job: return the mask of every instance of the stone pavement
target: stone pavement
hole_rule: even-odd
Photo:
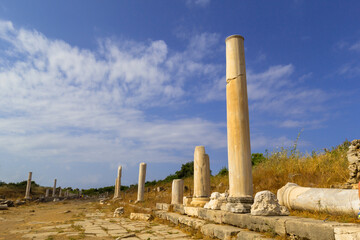
[[[111,218],[106,216],[98,210],[94,213],[84,215],[86,219],[73,221],[71,224],[65,224],[45,226],[32,231],[31,229],[25,230],[21,230],[22,237],[26,239],[80,239],[124,239],[128,240],[141,239],[149,240],[162,239],[191,239],[191,236],[186,234],[179,230],[172,227],[154,222],[137,221],[133,221],[127,218]],[[19,230],[14,230],[14,233],[20,233]],[[32,223],[35,224],[42,224],[42,222]]]

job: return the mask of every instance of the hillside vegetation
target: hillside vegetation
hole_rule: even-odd
[[[346,153],[351,142],[346,141],[338,146],[318,152],[307,154],[299,152],[296,147],[296,141],[293,147],[289,148],[281,148],[264,154],[258,153],[252,154],[253,172],[254,193],[264,190],[269,190],[276,194],[277,190],[283,186],[288,182],[294,182],[301,186],[312,187],[331,187],[332,185],[344,183],[348,178],[348,163]],[[170,202],[171,194],[171,184],[173,179],[182,178],[185,184],[185,195],[191,195],[193,187],[193,172],[194,174],[193,161],[182,165],[181,169],[175,173],[170,175],[163,180],[146,182],[145,187],[146,192],[145,196],[152,200],[148,204],[152,204],[160,199],[166,202]],[[25,193],[26,181],[18,183],[8,183],[0,182],[0,195],[12,198],[23,197]],[[211,187],[212,191],[225,192],[228,188],[228,169],[225,167],[215,175],[211,176]],[[83,190],[83,194],[92,195],[98,195],[107,192],[111,195],[114,190],[114,185],[102,188],[92,188],[87,190]],[[130,187],[122,186],[122,194],[125,199],[136,200],[137,185],[131,185]],[[38,185],[33,181],[31,189],[33,196],[39,196],[44,194],[45,188]],[[165,190],[158,192],[154,190],[159,186]],[[67,188],[72,192],[77,190]]]

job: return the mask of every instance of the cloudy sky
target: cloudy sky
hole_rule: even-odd
[[[360,138],[360,3],[356,1],[217,1],[211,0],[95,1],[91,0],[25,1],[4,0],[0,4],[0,181],[15,182],[25,180],[29,171],[33,171],[33,179],[42,185],[51,186],[55,177],[62,187],[70,186],[84,188],[114,185],[117,166],[123,165],[123,184],[129,185],[137,182],[138,163],[148,162],[147,180],[161,179],[179,169],[182,164],[192,160],[195,146],[204,145],[209,156],[213,174],[227,164],[225,81],[225,37],[238,33],[245,37],[245,49],[248,85],[252,153],[291,146],[301,130],[300,150],[310,152],[338,145],[346,139]]]

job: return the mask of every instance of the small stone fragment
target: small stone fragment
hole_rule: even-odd
[[[131,213],[130,215],[130,219],[133,220],[139,220],[148,221],[153,219],[152,215],[143,213]]]
[[[120,208],[116,208],[114,212],[113,217],[120,217],[124,212],[124,208],[122,207],[118,207]]]

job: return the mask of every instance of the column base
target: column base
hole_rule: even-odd
[[[191,202],[190,204],[195,207],[204,207],[205,204],[210,201],[210,198],[206,197],[201,197],[197,198],[193,197]]]
[[[253,197],[247,196],[245,197],[228,197],[227,199],[227,203],[222,204],[221,209],[221,210],[236,213],[250,213],[251,207],[254,201]]]

